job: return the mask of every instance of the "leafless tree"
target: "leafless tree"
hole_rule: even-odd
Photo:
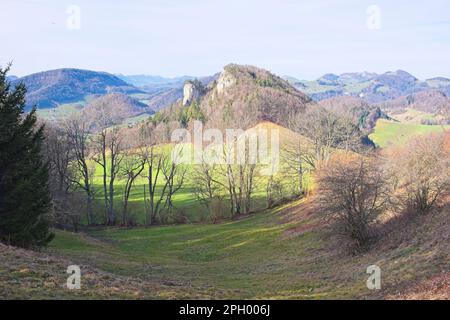
[[[315,158],[311,150],[311,146],[308,145],[306,141],[302,141],[301,138],[297,138],[289,141],[282,146],[281,158],[284,166],[283,170],[286,176],[296,176],[296,181],[295,185],[297,189],[296,192],[299,196],[300,195],[304,194],[305,190],[303,181],[305,172],[310,171],[311,168],[314,168],[315,164]]]
[[[371,159],[360,157],[348,157],[335,158],[319,173],[318,182],[319,186],[318,195],[318,201],[323,212],[330,218],[336,221],[340,231],[354,240],[359,248],[365,246],[370,238],[370,228],[376,219],[388,206],[390,197],[391,190],[384,171],[380,165]]]
[[[51,178],[53,184],[53,188],[60,192],[64,192],[68,189],[70,184],[67,178],[69,175],[69,166],[71,154],[70,150],[70,146],[67,135],[65,133],[63,128],[58,125],[47,123],[46,126],[46,152],[48,161],[50,165],[50,169],[52,173]]]
[[[162,197],[157,198],[156,192],[158,183],[161,179],[163,162],[163,157],[158,151],[157,153],[155,134],[152,124],[146,123],[141,127],[139,137],[141,146],[140,147],[140,152],[142,159],[144,159],[146,167],[146,173],[144,176],[147,181],[144,185],[144,200],[146,215],[146,225],[156,224],[157,215],[158,215],[165,190],[162,191]]]
[[[163,157],[162,167],[162,171],[164,178],[165,185],[163,189],[166,191],[165,198],[164,208],[170,213],[173,208],[173,203],[172,199],[173,195],[177,192],[183,187],[185,180],[187,169],[187,167],[177,162],[177,158],[181,155],[172,153],[172,158],[168,157]],[[181,148],[179,152],[182,152]]]
[[[71,150],[73,153],[73,159],[70,163],[67,177],[70,182],[84,191],[86,195],[87,215],[87,221],[89,225],[94,223],[93,209],[94,191],[92,184],[95,168],[89,160],[91,153],[91,142],[89,138],[89,131],[85,122],[81,116],[76,115],[66,121],[64,127]]]
[[[118,127],[111,128],[105,128],[98,133],[96,141],[96,156],[92,159],[102,167],[103,179],[103,187],[106,224],[115,225],[116,220],[114,208],[114,191],[115,187],[114,184],[118,173],[120,169],[120,164],[123,159],[123,151],[120,131]]]
[[[168,152],[161,145],[157,145],[160,138],[159,133],[155,129],[152,124],[144,124],[140,130],[140,154],[145,161],[146,169],[144,176],[146,180],[146,184],[144,184],[144,199],[146,214],[146,225],[155,224],[160,216],[164,208],[169,212],[173,209],[173,203],[172,199],[175,193],[181,189],[184,183],[186,174],[186,168],[182,167],[175,159],[172,159],[173,155]]]
[[[408,209],[412,209],[424,213],[428,212],[450,193],[450,134],[446,133],[442,134],[433,134],[421,137],[417,137],[403,147],[392,147],[392,150],[388,151],[388,164],[392,170],[392,175],[397,177],[398,186],[398,190],[397,194],[401,204]]]
[[[80,220],[80,195],[76,192],[71,192],[70,188],[72,184],[70,180],[73,174],[70,170],[70,165],[73,155],[68,137],[63,127],[58,123],[46,123],[45,130],[45,155],[49,164],[50,173],[49,178],[49,185],[52,201],[53,223],[57,226],[63,228],[68,228],[77,231]]]
[[[107,133],[106,128],[97,134],[94,142],[95,144],[95,154],[93,157],[94,161],[101,166],[102,170],[103,189],[104,207],[104,216],[105,224],[109,223],[108,222],[109,212],[109,195],[107,189],[107,157],[106,153],[107,145]]]
[[[226,189],[226,184],[219,179],[219,166],[214,163],[208,163],[203,158],[201,163],[196,165],[193,171],[192,179],[194,187],[194,193],[198,201],[203,205],[204,205],[212,222],[215,223],[221,216],[222,212],[215,212],[215,210],[222,210],[218,207],[218,203],[223,201],[222,191]]]
[[[232,217],[241,213],[248,214],[251,210],[251,203],[255,185],[256,161],[250,158],[248,141],[245,134],[239,137],[240,141],[236,138],[232,144],[223,147],[223,163],[225,163],[221,168],[221,172],[227,183],[226,188],[229,194],[231,215]],[[238,151],[237,143],[244,143],[244,150]],[[239,152],[243,152],[242,154],[238,156]]]
[[[338,115],[319,106],[315,106],[307,109],[306,113],[297,113],[292,116],[289,122],[289,128],[309,138],[312,142],[313,148],[308,151],[308,159],[313,168],[327,163],[334,149],[339,148],[348,151],[356,149],[359,145],[361,140],[358,127],[354,124],[351,119]]]
[[[125,155],[123,160],[120,165],[120,175],[125,178],[125,184],[123,196],[122,221],[122,225],[128,225],[128,204],[130,195],[135,179],[141,174],[145,167],[145,160],[141,154],[137,154],[132,151],[134,150],[129,150]]]
[[[255,185],[254,182],[255,177],[256,163],[246,163],[238,165],[239,171],[239,194],[241,203],[241,207],[244,209],[243,214],[249,214],[251,210],[251,203]]]

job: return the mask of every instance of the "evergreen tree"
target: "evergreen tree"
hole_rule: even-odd
[[[50,200],[48,184],[48,165],[42,160],[41,147],[43,140],[43,126],[36,127],[35,107],[29,114],[24,114],[26,87],[21,83],[13,89],[6,78],[9,67],[0,70],[0,241],[9,244],[24,247],[36,247],[46,245],[54,237],[49,231],[48,222],[45,217],[50,207]]]

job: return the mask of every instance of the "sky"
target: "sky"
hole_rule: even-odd
[[[403,69],[422,79],[438,76],[450,77],[450,2],[446,0],[409,1],[353,0],[220,0],[89,0],[0,0],[0,66],[14,62],[10,73],[19,76],[46,70],[67,67],[106,71],[111,73],[160,75],[170,77],[183,75],[204,76],[219,72],[228,63],[250,64],[267,69],[279,75],[288,75],[301,79],[315,79],[326,73],[366,71],[382,73],[391,70]]]

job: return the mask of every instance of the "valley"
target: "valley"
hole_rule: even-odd
[[[0,244],[0,298],[19,299],[448,299],[450,255],[448,248],[449,235],[448,167],[449,99],[445,93],[447,80],[421,82],[411,75],[399,71],[378,75],[371,73],[328,74],[316,81],[301,82],[291,77],[285,79],[258,67],[229,64],[219,74],[199,79],[188,77],[173,78],[113,75],[72,69],[64,69],[12,80],[14,85],[22,81],[29,87],[25,109],[30,110],[30,103],[37,103],[37,120],[46,124],[43,154],[50,165],[49,188],[52,200],[49,231],[55,237],[38,251]],[[189,133],[195,131],[195,120],[203,125],[202,133],[241,129],[243,133],[231,144],[218,145],[219,157],[226,159],[229,146],[243,139],[246,151],[250,132],[277,132],[279,169],[266,176],[260,173],[261,164],[235,162],[214,164],[206,162],[179,164],[172,158],[175,147],[191,148],[195,142],[173,142],[173,131],[182,129]],[[381,209],[368,209],[375,217],[362,222],[365,235],[360,237],[339,225],[339,216],[330,214],[324,207],[347,197],[341,191],[354,184],[346,184],[355,174],[366,191],[352,190],[362,197],[374,196],[373,203],[378,205],[379,194],[389,194],[389,202],[379,204]],[[81,266],[82,286],[80,290],[67,290],[65,270],[69,264]],[[382,269],[382,289],[369,290],[367,268],[374,264]],[[430,197],[417,204],[415,181],[424,178]],[[409,170],[419,175],[410,177],[401,171],[412,164],[420,163]],[[212,139],[199,142],[206,147],[216,141]],[[420,166],[422,157],[427,160],[425,170]],[[336,193],[324,200],[325,191]],[[362,207],[372,201],[362,200]]]
[[[84,233],[57,231],[55,239],[44,252],[27,253],[0,246],[2,257],[0,264],[0,297],[86,299],[184,299],[357,299],[446,298],[449,290],[448,274],[440,271],[449,269],[450,257],[447,248],[450,232],[448,224],[449,212],[448,208],[436,216],[419,218],[409,225],[398,223],[384,228],[401,228],[402,232],[392,232],[364,255],[355,256],[348,253],[320,219],[311,200],[300,200],[273,210],[269,210],[235,221],[211,225],[197,224],[148,228],[126,229],[117,228],[94,230]],[[69,291],[63,287],[66,280],[65,270],[70,263],[80,265],[82,272],[82,290]],[[368,290],[366,286],[366,268],[374,263],[383,269],[382,291]],[[434,276],[433,282],[427,281]]]

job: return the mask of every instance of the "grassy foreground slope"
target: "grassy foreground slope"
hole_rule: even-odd
[[[450,125],[427,125],[407,123],[403,123],[395,122],[382,119],[377,121],[373,134],[372,132],[369,137],[376,145],[383,148],[388,147],[392,145],[400,145],[406,142],[411,138],[418,135],[430,133],[437,133],[442,132],[445,130],[450,130]]]
[[[79,234],[57,231],[55,239],[45,251],[37,253],[4,246],[0,246],[0,298],[159,298],[163,299],[182,298],[254,298],[317,299],[340,298],[448,298],[450,261],[448,246],[450,238],[450,211],[448,206],[439,213],[413,219],[407,223],[400,219],[390,220],[384,227],[385,237],[365,254],[351,255],[341,240],[335,237],[317,213],[312,200],[300,200],[295,203],[230,222],[213,225],[186,225],[132,229],[108,229]],[[80,264],[82,272],[82,289],[72,291],[65,288],[67,267],[71,264]],[[366,289],[366,268],[374,263],[382,269],[382,291],[373,291]]]

